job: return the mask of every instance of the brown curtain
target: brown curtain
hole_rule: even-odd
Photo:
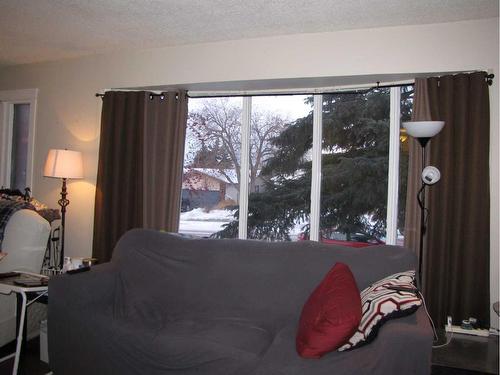
[[[441,172],[441,180],[427,189],[426,205],[429,210],[426,236],[424,240],[423,279],[424,294],[431,314],[437,326],[441,327],[445,324],[446,316],[451,315],[456,323],[470,317],[477,317],[483,327],[489,327],[489,242],[490,222],[489,177],[489,94],[484,72],[450,75],[416,82],[414,107],[416,120],[445,120],[445,125],[442,131],[431,140],[428,148],[428,165],[435,165]],[[414,144],[410,151],[410,167],[408,183],[407,214],[410,219],[407,223],[407,229],[416,228],[419,221],[420,210],[415,203],[416,191],[420,185],[421,166],[416,162],[421,156],[419,147]],[[418,241],[411,242],[411,235],[407,244],[418,250]]]
[[[187,111],[187,98],[184,92],[166,92],[163,99],[158,96],[150,97],[150,92],[106,92],[103,100],[95,206],[93,249],[93,256],[104,262],[109,261],[116,242],[127,230],[138,227],[178,231],[182,178],[182,169]]]
[[[421,173],[423,169],[421,155],[421,147],[417,140],[408,136],[409,148],[408,175],[405,218],[405,236],[404,238],[405,246],[413,250],[418,254],[420,243],[420,216],[421,212],[416,197],[421,185]],[[431,119],[431,115],[428,97],[428,84],[427,79],[415,79],[414,98],[412,114],[412,121],[423,121]],[[426,148],[428,153],[429,146]]]

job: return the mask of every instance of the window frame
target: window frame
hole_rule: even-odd
[[[399,188],[400,128],[401,90],[402,82],[401,86],[390,87],[390,107],[389,156],[387,200],[386,233],[386,244],[396,245],[397,241],[398,198]],[[323,95],[312,92],[313,98],[313,133],[311,195],[310,210],[310,241],[320,241],[320,213],[322,167],[321,163],[322,153],[322,125]],[[238,239],[247,239],[249,181],[250,169],[249,171],[252,101],[252,95],[245,92],[242,96],[241,141],[241,150],[239,202]],[[256,93],[256,95],[263,96],[268,93]],[[294,95],[293,89],[286,95]],[[211,93],[214,97],[219,97],[215,93]],[[273,92],[268,94],[273,97]]]
[[[313,241],[320,241],[321,199],[322,159],[322,151],[323,105],[323,95],[319,94],[313,96],[313,136],[312,159],[311,182],[310,224],[310,229],[309,238]]]
[[[389,148],[388,177],[387,209],[386,226],[386,244],[396,245],[397,241],[398,215],[399,180],[400,146],[400,129],[401,107],[401,87],[391,87],[390,92],[390,125]]]
[[[238,236],[239,239],[247,239],[248,225],[248,201],[250,177],[250,147],[251,127],[252,97],[244,96],[242,104],[242,115],[240,137],[241,135],[240,160],[240,169],[239,204]]]

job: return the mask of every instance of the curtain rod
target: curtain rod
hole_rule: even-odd
[[[253,92],[247,93],[243,92],[235,93],[216,93],[204,95],[203,94],[197,95],[191,95],[187,93],[188,98],[203,98],[226,97],[252,97],[275,96],[313,95],[343,94],[358,94],[367,93],[373,90],[393,87],[414,86],[414,82],[402,82],[395,84],[387,84],[381,85],[379,80],[377,81],[375,86],[363,88],[349,89],[330,88],[332,89],[325,88],[314,90],[314,89],[302,91],[283,91]]]
[[[159,97],[163,100],[165,98],[165,94],[166,92],[157,93],[151,92],[149,95],[150,99],[153,99],[153,97]],[[101,93],[96,93],[95,96],[103,98],[105,94]],[[178,95],[176,95],[176,100],[178,97]],[[130,90],[133,91],[137,91],[135,90]]]
[[[189,98],[203,98],[226,97],[250,97],[273,96],[283,96],[306,95],[316,95],[339,94],[352,94],[367,93],[374,90],[379,89],[395,87],[414,86],[414,82],[382,85],[381,86],[379,80],[376,85],[364,89],[344,90],[336,90],[334,89],[330,90],[318,91],[290,92],[269,92],[263,93],[241,94],[243,93],[225,94],[199,95],[190,95],[188,91],[185,95]],[[159,93],[151,93],[149,98],[158,97],[164,97],[164,92]],[[96,93],[95,96],[103,98],[105,94],[101,93]]]
[[[380,81],[377,81],[375,86],[369,87],[364,89],[346,90],[340,90],[336,91],[332,90],[318,91],[290,92],[277,92],[245,94],[225,94],[219,95],[215,94],[211,95],[191,95],[187,91],[185,95],[189,98],[203,98],[226,97],[249,97],[272,96],[282,96],[305,95],[317,95],[340,94],[354,94],[367,93],[374,90],[393,87],[414,86],[414,83],[404,83],[380,85]],[[485,82],[490,86],[492,85],[495,75],[493,73],[485,75]],[[154,97],[159,97],[164,98],[164,92],[159,93],[150,93],[150,100]],[[105,94],[97,93],[94,96],[103,98]]]

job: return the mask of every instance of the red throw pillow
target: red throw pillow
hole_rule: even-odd
[[[345,343],[354,333],[358,327],[362,315],[360,293],[354,278],[348,266],[342,263],[336,263],[309,297],[304,306],[301,314],[296,341],[296,348],[299,355],[305,358],[319,358],[328,352],[335,350]]]

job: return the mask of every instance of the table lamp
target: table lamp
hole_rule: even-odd
[[[60,270],[62,268],[64,257],[65,227],[65,220],[66,208],[70,202],[67,198],[67,192],[66,183],[67,179],[78,179],[83,178],[83,169],[82,156],[81,152],[68,150],[56,149],[50,149],[48,153],[44,169],[44,176],[49,177],[62,179],[61,199],[58,200],[58,203],[61,207],[61,224],[62,228],[61,237],[61,249],[59,263]]]

